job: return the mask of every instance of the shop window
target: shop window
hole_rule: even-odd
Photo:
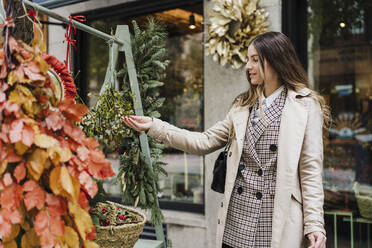
[[[115,6],[117,15],[104,15],[100,12],[88,19],[88,25],[107,33],[112,33],[116,26],[126,24],[131,26],[131,21],[135,20],[140,26],[146,22],[149,17],[155,17],[159,22],[164,24],[169,34],[166,47],[170,63],[166,71],[167,77],[163,80],[165,84],[160,88],[160,96],[167,98],[161,111],[161,119],[169,122],[181,128],[185,128],[192,131],[200,131],[204,129],[203,97],[204,93],[203,82],[203,35],[202,31],[203,5],[201,0],[199,3],[187,4],[164,10],[150,11],[152,9],[144,9],[139,12],[146,12],[146,15],[135,15],[135,12],[124,15],[120,13]],[[188,210],[202,212],[204,208],[204,160],[202,156],[188,154],[167,147],[164,151],[163,161],[167,163],[166,168],[169,176],[160,178],[159,184],[163,190],[159,195],[160,204],[162,208],[180,209],[185,210],[185,203]],[[93,106],[97,98],[88,93],[98,93],[104,80],[106,70],[108,62],[108,50],[105,42],[93,36],[81,34],[81,50],[79,60],[82,68],[79,87],[83,98],[88,105]],[[109,180],[105,185],[105,189],[111,196],[120,199],[120,189]],[[190,29],[191,14],[196,25]],[[115,160],[113,167],[118,169],[119,164]],[[141,1],[134,7],[138,11]],[[128,6],[122,5],[124,11]]]
[[[325,195],[325,211],[338,210],[352,212],[357,217],[367,217],[366,212],[372,217],[370,209],[372,198],[372,2],[367,0],[345,1],[338,1],[308,0],[308,11],[308,72],[310,84],[324,96],[331,109],[333,122],[329,132],[329,138],[324,150],[324,162],[323,179]],[[363,200],[357,195],[364,195]]]

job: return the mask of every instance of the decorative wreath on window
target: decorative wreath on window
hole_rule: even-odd
[[[258,7],[259,0],[214,0],[214,5],[212,9],[209,13],[208,34],[208,39],[206,43],[206,53],[212,55],[214,61],[218,61],[223,66],[227,63],[231,63],[233,68],[238,69],[247,62],[247,52],[249,41],[257,35],[268,31],[269,22],[267,20],[268,12],[262,8]]]

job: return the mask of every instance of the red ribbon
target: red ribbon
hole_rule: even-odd
[[[75,39],[71,39],[71,35],[72,29],[74,30],[74,34],[76,34],[76,28],[73,20],[76,20],[80,22],[84,22],[86,21],[86,17],[81,15],[76,15],[78,16],[69,16],[70,24],[67,25],[66,30],[65,37],[65,41],[67,41],[67,46],[66,61],[66,65],[69,70],[69,72],[71,72],[70,55],[70,47],[72,44],[75,50],[77,52],[76,41]]]

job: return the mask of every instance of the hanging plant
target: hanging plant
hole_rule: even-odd
[[[260,34],[268,31],[269,22],[267,20],[268,13],[262,8],[258,7],[259,0],[242,0],[238,1],[230,0],[214,0],[214,5],[212,9],[209,13],[208,34],[208,38],[206,44],[206,53],[213,56],[213,60],[218,62],[223,66],[228,63],[231,64],[234,69],[238,69],[247,62],[247,55],[248,45],[251,39]]]

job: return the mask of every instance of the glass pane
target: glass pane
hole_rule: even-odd
[[[329,134],[329,140],[324,151],[324,170],[323,175],[325,194],[325,206],[326,210],[340,209],[345,210],[350,210],[365,217],[368,211],[371,216],[371,211],[366,209],[371,207],[372,195],[372,52],[372,2],[365,0],[342,1],[334,0],[309,0],[309,34],[308,38],[309,58],[308,72],[310,81],[321,94],[325,97],[331,108],[333,121]],[[365,204],[369,201],[369,207]],[[359,195],[368,197],[359,197]]]
[[[203,72],[202,19],[203,7],[201,3],[184,8],[179,8],[131,18],[124,18],[117,16],[93,21],[88,24],[93,27],[108,33],[118,25],[127,24],[131,26],[131,21],[136,20],[139,25],[144,24],[148,17],[153,17],[165,24],[169,34],[166,46],[170,63],[166,72],[167,77],[163,80],[165,85],[160,88],[160,95],[166,98],[161,113],[161,119],[169,122],[181,128],[185,128],[192,131],[203,131]],[[163,161],[167,163],[166,169],[169,174],[169,177],[161,177],[159,183],[163,192],[159,194],[160,200],[185,202],[200,204],[204,203],[203,181],[204,177],[204,161],[202,156],[191,155],[169,148],[165,148]],[[83,60],[86,67],[85,84],[86,92],[98,93],[103,83],[108,62],[108,48],[106,42],[89,35],[83,46],[86,56]],[[113,180],[106,182],[104,186],[108,193],[114,196],[120,196],[120,188],[113,184]],[[195,17],[196,29],[189,29],[189,18],[192,13]],[[88,105],[93,106],[96,101],[95,96],[86,97]],[[117,171],[119,164],[115,160],[112,167]]]

